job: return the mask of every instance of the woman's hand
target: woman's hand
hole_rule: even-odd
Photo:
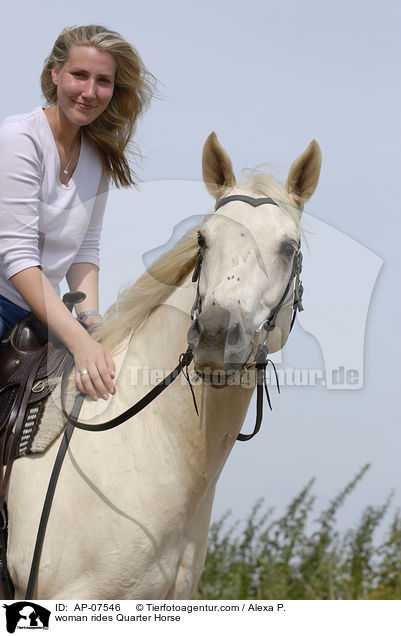
[[[76,381],[77,387],[82,393],[87,394],[95,400],[100,396],[107,400],[110,394],[115,394],[115,386],[113,380],[115,373],[115,366],[111,354],[100,343],[93,340],[89,334],[85,334],[87,338],[82,342],[78,343],[71,351],[74,357],[76,373]]]

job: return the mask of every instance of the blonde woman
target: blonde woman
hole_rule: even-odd
[[[39,107],[30,113],[8,117],[0,126],[0,336],[7,332],[27,311],[33,311],[66,346],[74,356],[77,388],[97,400],[99,395],[105,399],[114,392],[114,364],[110,354],[100,343],[95,341],[67,309],[59,297],[59,284],[65,276],[71,291],[80,290],[86,294],[86,299],[75,307],[78,317],[89,326],[101,320],[98,303],[99,239],[110,181],[117,186],[128,186],[134,183],[131,169],[127,159],[127,146],[133,134],[136,122],[152,96],[153,78],[146,70],[136,50],[117,33],[100,26],[92,25],[65,29],[58,37],[42,71],[41,84],[47,107]]]

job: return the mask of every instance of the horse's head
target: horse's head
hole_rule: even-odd
[[[218,374],[222,377],[230,371],[241,369],[252,362],[258,345],[266,341],[269,353],[282,349],[290,332],[294,307],[297,302],[300,289],[299,274],[301,265],[300,242],[300,221],[303,205],[313,193],[317,185],[321,162],[321,153],[318,144],[313,140],[306,150],[292,165],[284,188],[266,175],[253,174],[244,184],[236,184],[230,159],[213,132],[205,143],[203,154],[203,175],[208,190],[216,198],[216,212],[207,219],[199,233],[199,251],[194,276],[198,286],[192,324],[188,333],[188,341],[194,353],[195,369],[205,377]]]

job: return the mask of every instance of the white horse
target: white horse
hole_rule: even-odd
[[[205,143],[203,154],[203,174],[208,190],[217,200],[232,194],[274,198],[278,205],[269,202],[255,208],[243,201],[231,200],[187,235],[132,287],[125,291],[107,313],[100,335],[106,346],[122,351],[116,394],[99,414],[99,403],[86,399],[80,418],[100,422],[114,417],[147,393],[150,384],[175,367],[180,354],[187,349],[187,333],[194,350],[194,365],[200,377],[194,387],[200,414],[196,415],[188,384],[178,378],[149,407],[123,425],[106,432],[75,431],[58,481],[41,558],[36,593],[38,599],[190,599],[194,594],[203,568],[215,485],[243,423],[254,388],[252,362],[261,324],[280,300],[289,281],[300,234],[300,218],[303,205],[316,188],[322,155],[315,140],[293,164],[284,187],[265,175],[253,174],[243,183],[237,185],[229,158],[213,132]],[[9,523],[8,566],[19,599],[25,594],[38,522],[59,442],[58,438],[46,451],[15,461],[8,497]],[[290,331],[292,296],[291,288],[277,317],[275,330],[264,332],[270,353],[283,347]],[[199,286],[202,310],[191,325],[190,314],[198,285],[191,280],[198,250],[197,229],[205,244]],[[221,385],[230,370],[247,365],[251,382]],[[63,420],[52,399],[44,417]],[[214,380],[205,381],[206,371],[218,370]]]

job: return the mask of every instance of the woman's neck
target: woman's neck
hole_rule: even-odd
[[[75,145],[80,132],[80,127],[71,123],[64,114],[61,109],[59,109],[57,104],[45,109],[45,113],[54,136],[57,145],[68,151],[74,148]]]

